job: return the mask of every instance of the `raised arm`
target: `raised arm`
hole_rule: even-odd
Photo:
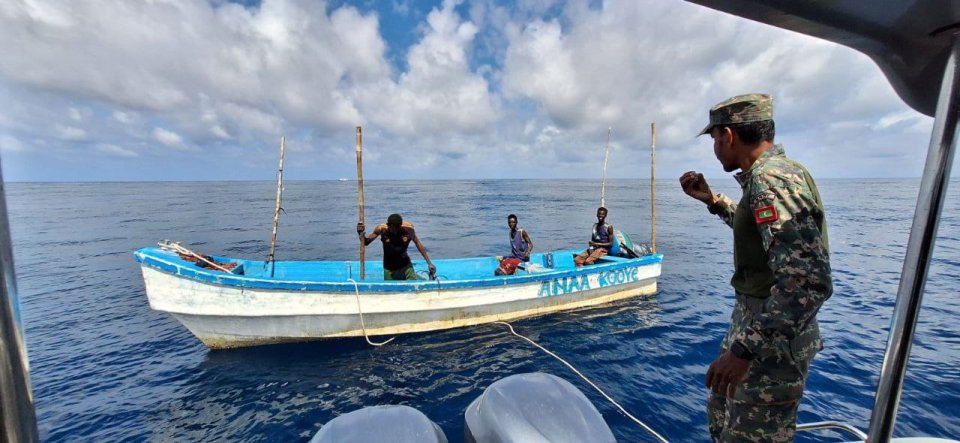
[[[729,197],[721,193],[722,194],[716,194],[708,205],[708,211],[713,214],[718,215],[728,226],[733,227],[733,219],[737,209],[737,204],[732,201]]]
[[[702,202],[707,205],[710,212],[719,216],[727,225],[732,227],[733,217],[738,206],[728,197],[722,194],[714,194],[706,180],[702,174],[694,171],[689,171],[680,176],[680,183],[684,192],[691,197]]]
[[[365,235],[365,227],[364,223],[357,223],[357,231],[359,236],[364,239],[365,245],[369,245],[373,241],[381,234],[380,226],[378,225],[369,236]]]

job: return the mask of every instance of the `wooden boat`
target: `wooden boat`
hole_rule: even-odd
[[[931,138],[903,269],[868,435],[845,423],[827,422],[798,425],[798,430],[840,428],[854,433],[860,441],[944,441],[940,439],[893,439],[892,435],[925,285],[958,139],[956,135],[960,116],[960,36],[953,36],[960,22],[960,11],[953,2],[941,0],[890,0],[878,8],[876,2],[829,2],[821,0],[688,0],[732,14],[850,46],[868,55],[880,65],[893,87],[907,103],[919,111],[936,118]],[[2,441],[39,441],[19,310],[11,242],[4,192],[0,192],[0,302],[0,384],[0,398],[4,406],[0,411]],[[181,268],[168,266],[167,276]],[[654,256],[658,275],[660,256]],[[191,279],[181,278],[181,283],[190,284]]]
[[[539,315],[557,311],[596,305],[635,296],[655,294],[663,254],[649,254],[635,259],[608,255],[592,266],[576,267],[572,258],[580,251],[564,250],[532,255],[529,265],[510,276],[496,276],[497,260],[493,257],[434,260],[438,280],[384,281],[381,262],[365,261],[366,280],[359,280],[359,261],[282,261],[272,262],[213,257],[214,262],[238,264],[230,273],[199,265],[170,250],[152,247],[138,250],[134,253],[142,269],[147,296],[153,309],[170,313],[208,347],[218,349],[327,338],[399,334],[452,328]],[[426,269],[425,261],[414,261],[414,269]]]

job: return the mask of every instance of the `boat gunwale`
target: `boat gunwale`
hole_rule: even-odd
[[[169,274],[208,284],[264,290],[300,291],[313,292],[352,292],[356,290],[362,292],[408,292],[507,286],[537,283],[570,277],[576,277],[662,263],[663,255],[658,253],[636,258],[618,258],[617,261],[569,269],[560,269],[522,275],[496,276],[468,279],[387,281],[356,281],[356,287],[349,281],[299,280],[285,280],[273,278],[252,277],[190,266],[186,262],[172,256],[170,261],[159,256],[155,252],[163,252],[159,248],[149,247],[137,250],[134,254],[140,264]],[[464,260],[483,257],[433,260],[439,264],[446,260]],[[574,252],[574,250],[560,250],[551,252]],[[329,262],[340,263],[340,261],[331,260],[318,262]]]

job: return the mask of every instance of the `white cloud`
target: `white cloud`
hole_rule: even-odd
[[[916,112],[908,110],[901,111],[895,112],[882,116],[872,127],[873,129],[880,130],[896,127],[909,127],[917,124],[921,119]]]
[[[12,153],[13,152],[21,152],[26,151],[25,146],[19,140],[12,136],[8,135],[0,135],[0,151]]]
[[[137,116],[135,113],[119,111],[120,110],[112,112],[112,118],[119,122],[124,124],[128,124],[132,123],[137,120]]]
[[[59,139],[67,141],[76,141],[85,140],[87,137],[87,132],[84,130],[79,128],[57,124],[54,127],[54,131]]]
[[[370,142],[369,165],[399,177],[472,176],[512,174],[526,176],[597,176],[599,170],[607,127],[614,127],[610,176],[635,176],[648,159],[649,122],[658,121],[658,165],[665,173],[694,168],[719,172],[706,141],[693,137],[705,122],[708,106],[738,93],[761,91],[775,95],[778,138],[819,175],[848,175],[852,169],[843,165],[876,152],[896,153],[899,146],[925,144],[931,121],[905,107],[871,61],[851,50],[681,2],[523,0],[517,3],[478,0],[467,4],[449,0],[425,14],[408,1],[336,6],[313,0],[266,0],[251,8],[224,1],[186,0],[132,2],[9,0],[0,3],[0,103],[0,126],[6,151],[27,139],[39,155],[79,155],[74,142],[81,141],[105,154],[126,155],[132,168],[153,169],[146,156],[132,157],[154,143],[182,151],[178,156],[220,156],[224,162],[257,162],[274,154],[270,147],[281,134],[304,162],[344,164],[349,173],[354,125],[363,125]],[[382,30],[388,13],[391,26],[424,17],[403,32],[416,38],[404,47],[384,39],[398,30]],[[899,173],[923,162],[911,149],[882,170]],[[518,160],[531,166],[521,171],[511,167]]]
[[[110,144],[96,144],[96,150],[105,154],[118,157],[126,158],[130,158],[139,157],[139,154],[133,151],[116,145]]]
[[[454,8],[457,3],[449,0],[443,3],[442,9],[433,9],[427,17],[428,28],[420,41],[410,49],[406,59],[409,69],[401,75],[398,82],[383,81],[371,89],[357,91],[357,95],[371,122],[399,135],[410,136],[420,133],[436,134],[441,133],[475,132],[489,129],[497,118],[494,102],[485,79],[470,70],[469,48],[479,29],[471,22],[461,20]]]
[[[511,35],[511,44],[508,50],[505,63],[504,88],[506,93],[523,95],[533,99],[542,105],[551,117],[560,124],[569,125],[579,120],[582,115],[581,105],[583,96],[577,76],[574,60],[575,55],[566,47],[559,23],[536,21],[525,26],[521,34]]]
[[[76,122],[80,122],[91,117],[93,112],[90,108],[84,107],[80,108],[74,107],[69,107],[68,112],[70,119]]]
[[[393,11],[400,15],[405,15],[409,14],[410,10],[410,5],[408,0],[396,1],[398,0],[392,0],[391,4]]]
[[[223,128],[219,125],[215,125],[210,128],[211,134],[221,139],[228,140],[231,138],[228,132]]]
[[[263,113],[276,108],[293,121],[330,126],[354,123],[360,116],[351,99],[336,88],[346,78],[386,78],[390,69],[382,56],[384,45],[379,36],[376,17],[364,17],[351,7],[338,8],[327,18],[325,3],[300,0],[267,0],[258,8],[246,8],[233,4],[212,5],[202,0],[172,0],[161,2],[98,2],[90,0],[65,3],[47,0],[13,1],[0,10],[0,40],[10,43],[0,56],[0,75],[19,83],[95,100],[122,108],[169,113],[190,112],[205,94],[217,103],[260,108]]]
[[[154,139],[163,145],[172,148],[181,149],[185,148],[182,138],[177,134],[171,131],[161,128],[153,128],[152,135]]]
[[[255,107],[244,106],[231,103],[227,103],[218,107],[215,114],[226,118],[241,127],[269,134],[277,134],[282,131],[283,125],[283,119],[279,116],[271,114]]]
[[[566,4],[564,20],[515,22],[505,29],[509,43],[503,67],[503,91],[514,101],[527,99],[537,104],[549,119],[573,138],[590,136],[594,143],[600,143],[602,129],[612,125],[616,139],[626,146],[649,147],[649,121],[660,121],[658,162],[663,162],[667,169],[696,168],[717,169],[706,143],[693,137],[706,121],[707,108],[724,98],[748,92],[767,92],[774,95],[779,132],[785,134],[846,122],[865,128],[892,116],[912,121],[927,120],[901,103],[871,61],[849,49],[680,2],[639,2],[615,0],[604,2],[602,9],[590,9],[582,1]],[[870,144],[881,140],[861,131],[860,143],[845,149],[848,155],[866,154]],[[835,175],[845,173],[836,161],[815,165]],[[807,140],[814,150],[824,137]],[[573,161],[579,161],[573,152],[558,156]],[[573,144],[564,149],[579,149]]]

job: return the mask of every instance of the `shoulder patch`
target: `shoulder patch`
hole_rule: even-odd
[[[776,208],[771,205],[758,208],[754,210],[756,223],[759,224],[777,220],[779,217]]]

